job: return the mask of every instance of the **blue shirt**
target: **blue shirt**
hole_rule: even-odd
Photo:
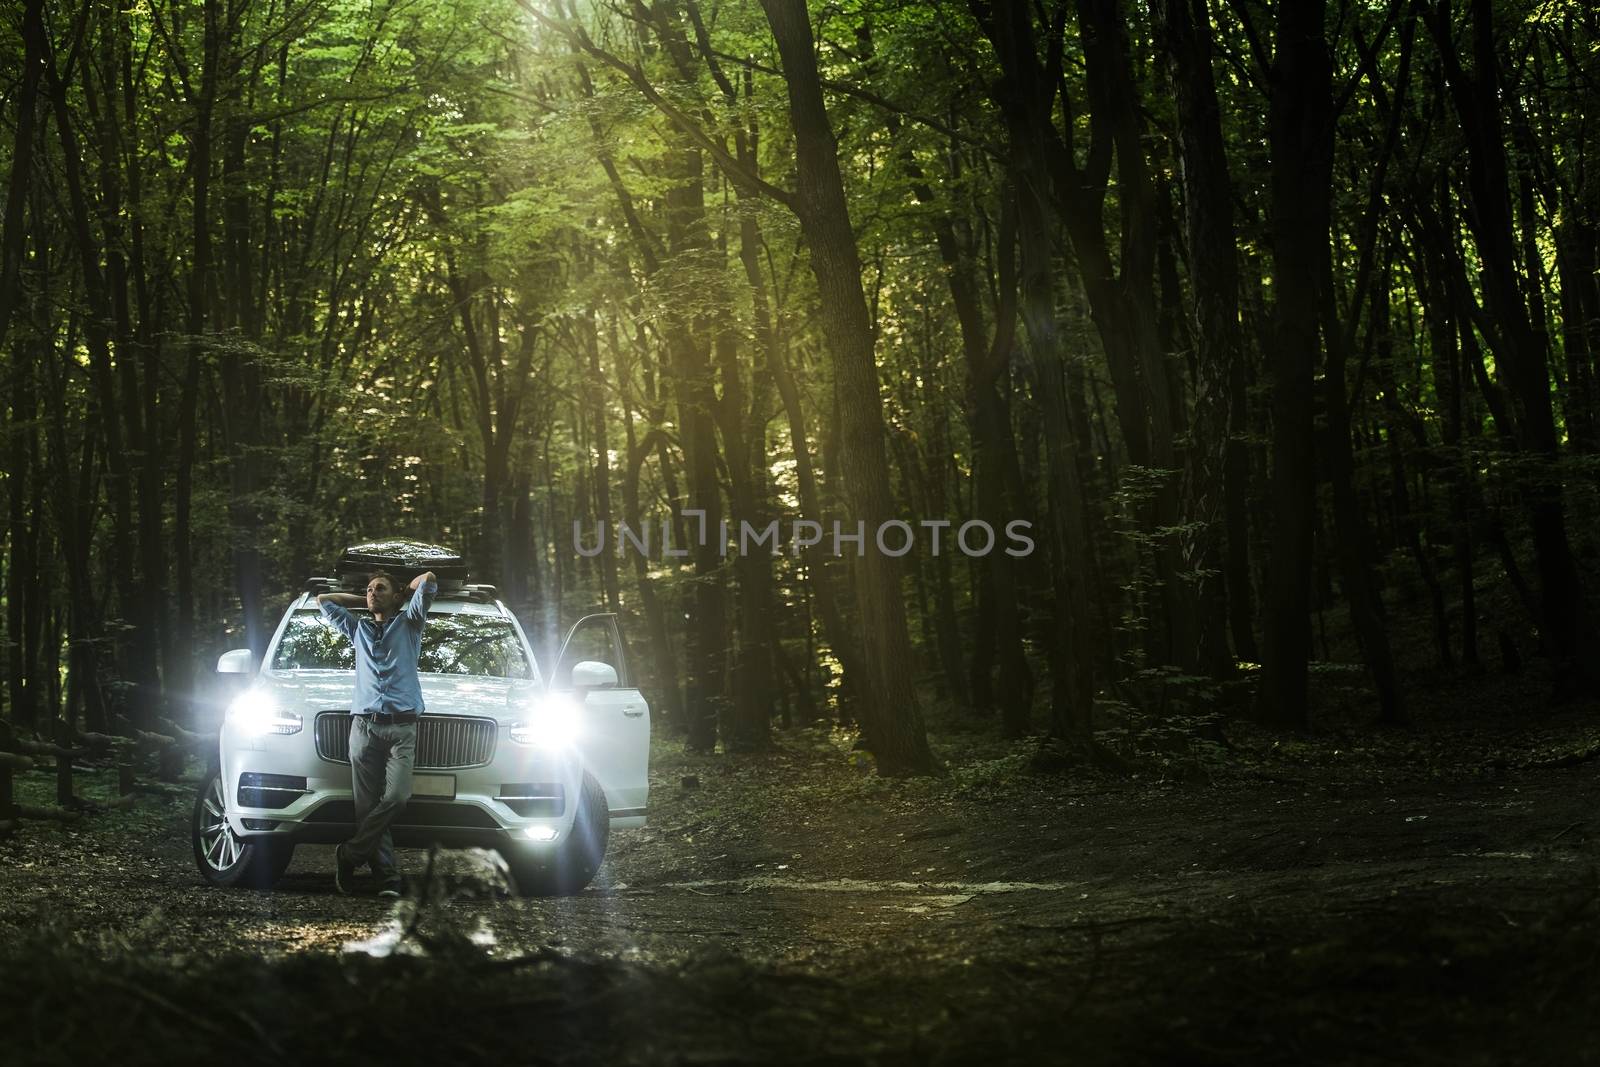
[[[420,714],[425,710],[418,675],[421,639],[429,608],[437,591],[437,582],[426,582],[418,587],[405,608],[380,624],[369,616],[358,617],[329,599],[320,603],[322,615],[352,642],[355,649],[355,690],[351,708],[353,714],[416,712]]]

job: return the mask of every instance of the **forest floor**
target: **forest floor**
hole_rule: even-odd
[[[117,1062],[884,1063],[1600,1063],[1600,707],[1546,708],[1537,676],[1412,677],[1413,729],[1373,729],[1359,682],[1334,670],[1320,677],[1316,732],[1296,739],[1229,722],[1219,731],[1137,721],[1108,736],[1135,762],[1133,776],[1030,773],[1029,747],[935,711],[932,737],[949,775],[901,782],[864,773],[846,735],[820,727],[784,731],[766,756],[689,756],[663,738],[654,754],[649,828],[617,833],[597,883],[573,899],[430,899],[412,937],[396,938],[419,905],[335,894],[330,848],[303,847],[275,893],[207,888],[193,869],[185,798],[156,798],[67,827],[32,823],[0,849],[0,1062],[74,1063],[113,1053]],[[31,771],[18,785],[48,795],[50,775]],[[93,772],[78,783],[89,797],[110,784]],[[426,855],[401,853],[414,876]]]

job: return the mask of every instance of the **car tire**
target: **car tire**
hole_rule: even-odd
[[[569,896],[580,892],[591,882],[603,862],[608,843],[610,823],[609,809],[603,789],[594,777],[585,773],[578,809],[572,827],[565,840],[555,847],[542,849],[528,845],[512,845],[503,850],[507,864],[518,892],[524,896]]]
[[[212,766],[201,781],[192,814],[191,829],[194,857],[205,881],[214,886],[269,889],[278,881],[289,865],[294,848],[292,842],[260,837],[242,837],[234,832],[222,815],[225,808],[225,788],[218,769]]]

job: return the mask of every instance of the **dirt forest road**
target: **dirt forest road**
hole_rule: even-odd
[[[184,802],[156,800],[70,828],[34,827],[0,846],[0,1027],[7,1063],[64,1062],[117,1048],[118,1063],[180,1060],[629,1063],[1551,1063],[1600,1062],[1600,916],[1595,803],[1599,780],[1578,725],[1561,741],[1576,757],[1507,763],[1445,752],[1428,770],[1414,749],[1373,756],[1343,773],[1299,771],[1293,754],[1178,781],[1037,778],[1009,758],[959,764],[947,780],[893,783],[859,775],[822,734],[792,734],[775,756],[657,759],[649,829],[618,834],[598,883],[574,899],[439,899],[438,880],[413,936],[395,945],[401,921],[418,907],[334,893],[329,848],[303,848],[273,894],[204,887],[190,859]],[[420,874],[426,855],[405,852],[409,873]]]

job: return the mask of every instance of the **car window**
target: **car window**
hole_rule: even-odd
[[[577,625],[572,632],[554,677],[553,688],[563,689],[571,687],[571,674],[574,664],[583,661],[597,661],[618,668],[623,661],[619,649],[615,648],[614,633],[609,616],[597,615]]]
[[[419,673],[446,674],[527,679],[532,677],[528,658],[509,620],[500,617],[460,613],[456,614],[431,614],[423,633],[419,664]],[[352,644],[316,610],[300,610],[293,613],[273,657],[271,670],[354,670],[354,650]],[[368,616],[365,611],[352,611],[358,618]]]

